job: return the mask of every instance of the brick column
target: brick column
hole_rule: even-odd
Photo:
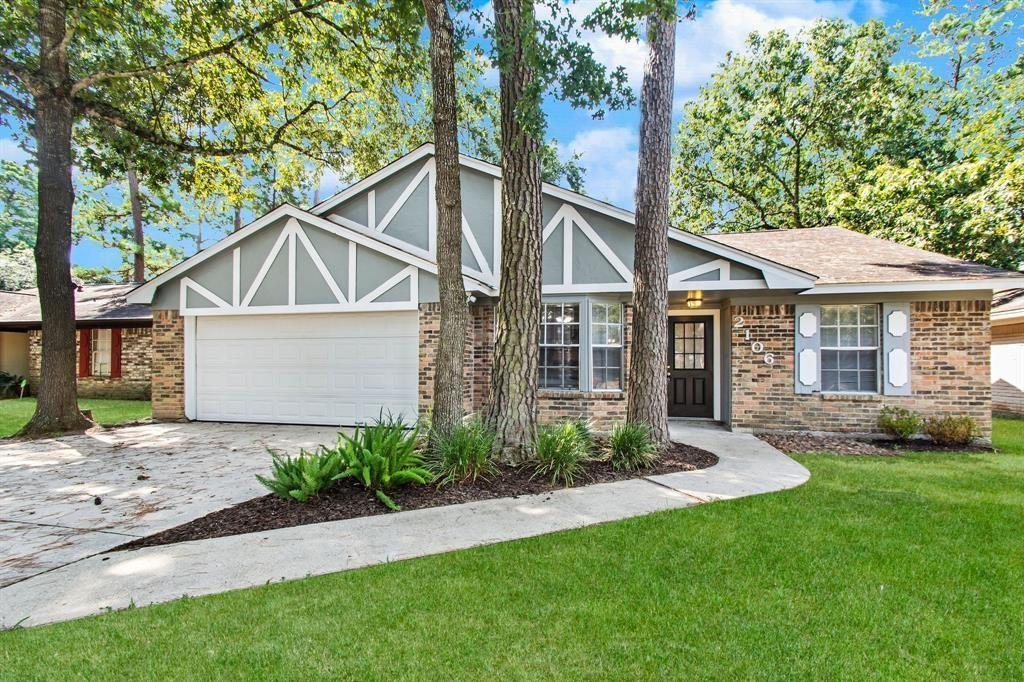
[[[184,405],[184,319],[174,310],[153,310],[152,347],[152,402],[153,418],[159,420],[179,420],[185,418]]]

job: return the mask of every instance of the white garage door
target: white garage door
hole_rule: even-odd
[[[418,376],[418,320],[416,311],[377,313],[201,317],[196,318],[196,415],[199,420],[337,425],[352,425],[376,419],[382,412],[411,421],[416,419]]]

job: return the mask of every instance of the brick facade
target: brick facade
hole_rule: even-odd
[[[175,420],[184,419],[184,320],[176,310],[163,310],[155,309],[153,313],[152,344],[152,402],[153,418],[160,420]]]
[[[911,396],[818,394],[795,394],[794,373],[794,305],[733,305],[729,311],[744,318],[744,328],[734,328],[732,334],[731,380],[732,427],[757,430],[803,430],[870,433],[878,431],[876,420],[883,405],[898,405],[915,411],[926,417],[950,414],[972,416],[987,439],[991,432],[991,397],[989,347],[990,329],[990,301],[918,301],[911,304]],[[762,355],[751,352],[751,341],[762,341],[766,352],[774,354],[774,365],[765,365]]]
[[[121,333],[121,376],[116,378],[100,376],[77,377],[78,393],[79,397],[122,399],[149,399],[151,392],[151,329],[144,327],[122,328]],[[41,374],[42,331],[32,330],[28,332],[29,378],[30,386],[38,386]],[[82,333],[91,333],[91,329],[80,329],[76,335],[76,359],[78,355],[79,340]]]
[[[470,305],[470,323],[464,367],[464,408],[468,413],[481,411],[485,406],[489,390],[490,374],[493,361],[495,305],[488,303]],[[626,392],[572,392],[543,390],[538,393],[539,420],[543,423],[566,418],[591,418],[599,430],[609,430],[617,422],[624,421],[626,414]],[[421,415],[427,412],[432,398],[434,362],[440,319],[439,303],[420,304],[419,351],[419,398]],[[632,306],[626,305],[624,309],[624,375],[628,368],[630,347],[632,336]]]

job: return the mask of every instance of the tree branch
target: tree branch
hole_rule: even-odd
[[[134,78],[151,74],[164,72],[177,68],[184,68],[211,57],[231,51],[239,44],[273,27],[279,23],[297,14],[303,14],[335,0],[313,0],[306,4],[295,7],[277,16],[257,24],[219,45],[182,57],[158,64],[119,71],[103,71],[83,78],[74,83],[71,88],[72,95],[103,81],[118,79]]]
[[[34,96],[38,95],[41,91],[40,85],[33,71],[25,65],[15,61],[6,56],[3,52],[0,52],[0,72],[8,74],[19,82]]]
[[[33,107],[24,102],[13,95],[3,90],[0,90],[0,101],[17,110],[26,117],[30,118],[34,116]]]

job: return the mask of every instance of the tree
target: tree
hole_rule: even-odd
[[[462,272],[462,217],[455,67],[455,45],[454,28],[446,0],[422,0],[430,33],[433,120],[436,170],[435,191],[437,222],[437,259],[440,308],[440,330],[437,343],[433,391],[432,438],[447,435],[462,422],[463,410],[463,363],[468,323],[468,308]]]
[[[253,154],[280,146],[320,156],[341,152],[346,128],[322,123],[353,110],[362,98],[375,96],[381,83],[404,82],[408,76],[381,44],[410,45],[406,37],[414,23],[396,10],[377,16],[373,2],[336,3],[329,0],[243,2],[228,0],[216,4],[182,5],[145,0],[129,4],[107,1],[75,4],[69,14],[67,0],[13,0],[0,18],[0,114],[12,116],[33,134],[36,144],[40,200],[35,251],[42,313],[42,378],[36,412],[22,432],[27,435],[79,430],[90,424],[76,407],[74,298],[69,262],[74,194],[71,176],[74,127],[85,121],[101,122],[153,145],[183,153],[222,156]],[[154,114],[140,119],[140,109]]]
[[[0,290],[12,291],[34,287],[36,282],[35,267],[32,247],[23,243],[17,243],[5,248],[0,248]]]
[[[594,59],[591,48],[580,41],[574,19],[560,3],[541,5],[547,15],[539,19],[533,3],[522,0],[496,0],[493,4],[494,23],[488,32],[494,41],[494,61],[499,71],[500,135],[502,178],[502,265],[500,275],[500,296],[496,311],[496,336],[486,420],[496,432],[498,445],[507,461],[514,464],[532,455],[536,433],[539,354],[537,339],[541,299],[542,207],[541,203],[544,118],[540,107],[546,92],[575,106],[595,109],[595,116],[603,115],[603,106],[619,108],[633,101],[622,67],[610,73]]]
[[[695,98],[685,106],[677,136],[673,180],[673,220],[681,229],[736,231],[762,228],[815,227],[833,222],[828,203],[832,193],[857,184],[861,176],[883,161],[932,158],[941,152],[941,140],[924,110],[921,81],[931,78],[920,66],[891,64],[903,42],[877,21],[856,26],[839,20],[818,21],[804,33],[792,36],[782,31],[751,35],[747,40],[748,54],[729,56]]]
[[[31,166],[7,160],[0,160],[0,249],[8,249],[19,244],[34,245],[38,197],[36,176]]]
[[[668,233],[671,150],[671,114],[674,90],[675,6],[653,9],[647,19],[647,39],[649,51],[642,84],[640,133],[636,196],[636,216],[633,305],[633,349],[630,355],[630,383],[626,421],[648,425],[654,441],[664,446],[668,442],[667,399],[665,384],[664,363],[667,356],[668,262]]]

